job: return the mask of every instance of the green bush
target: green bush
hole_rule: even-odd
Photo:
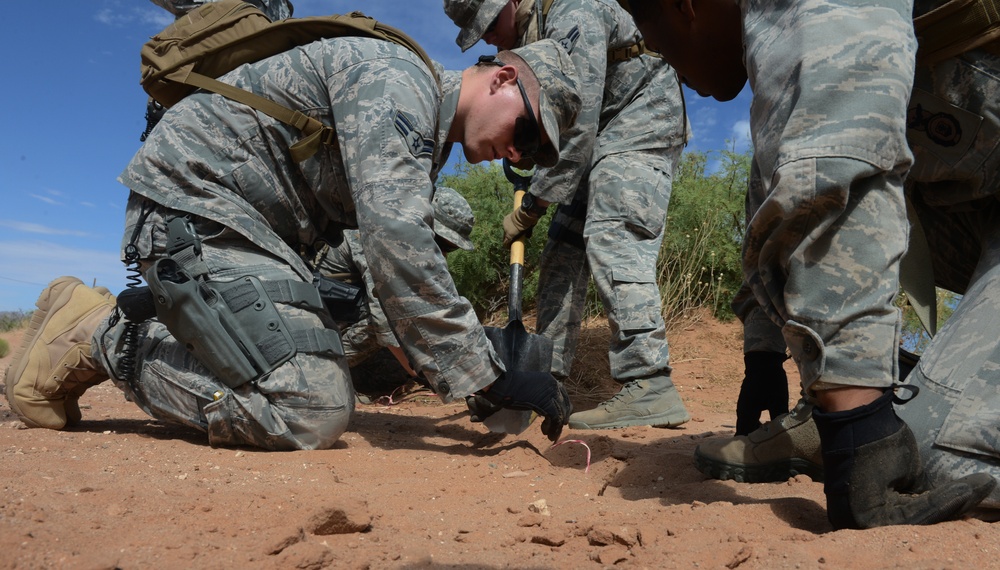
[[[901,333],[902,347],[911,352],[921,355],[928,345],[931,339],[916,313],[909,303],[906,293],[901,289],[895,300],[896,305],[902,309],[902,328]],[[937,322],[938,331],[953,313],[955,308],[962,297],[945,289],[936,288]]]
[[[708,155],[696,152],[685,153],[675,171],[666,229],[658,265],[658,281],[664,303],[664,315],[668,325],[684,318],[694,309],[708,306],[719,319],[733,318],[730,302],[742,283],[741,246],[745,225],[745,195],[750,168],[750,155],[723,151],[721,155],[720,166],[714,174],[707,174]]]
[[[9,344],[5,339],[0,339],[0,358],[6,357],[10,350]]]
[[[5,332],[21,328],[27,325],[31,317],[31,312],[17,311],[0,311],[0,332]]]
[[[683,318],[695,307],[709,306],[719,318],[732,318],[729,302],[741,284],[740,246],[744,227],[744,198],[750,166],[750,155],[722,152],[719,167],[715,173],[707,174],[708,154],[686,152],[675,171],[668,219],[658,265],[659,284],[664,300],[664,314],[668,322]],[[513,207],[513,188],[499,164],[477,165],[461,163],[454,174],[442,177],[441,183],[457,190],[468,200],[477,218],[471,237],[477,248],[472,252],[458,251],[448,256],[448,264],[459,292],[469,299],[481,320],[488,320],[506,311],[509,280],[509,252],[502,244],[502,219]],[[554,208],[550,208],[528,241],[524,265],[523,306],[526,312],[533,308],[538,280],[538,260],[547,238],[547,230]],[[588,294],[587,316],[600,315],[603,309],[591,282]]]
[[[442,177],[441,184],[455,189],[467,199],[475,214],[476,221],[471,238],[476,247],[473,252],[457,251],[448,256],[448,265],[459,292],[471,302],[481,320],[486,320],[502,311],[506,312],[510,272],[510,260],[509,249],[503,247],[502,219],[513,209],[514,192],[512,184],[507,180],[500,165],[491,162],[487,165],[460,163],[455,174]],[[538,259],[546,240],[546,231],[554,208],[549,208],[550,212],[543,217],[526,245],[522,291],[522,305],[526,311],[533,306],[538,279],[537,272]]]

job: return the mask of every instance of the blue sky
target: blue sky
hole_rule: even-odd
[[[147,0],[34,1],[8,3],[0,32],[0,53],[4,53],[4,88],[0,96],[0,244],[0,311],[31,310],[41,289],[56,276],[75,275],[88,284],[104,285],[116,293],[125,287],[124,267],[118,259],[127,189],[115,180],[140,145],[138,138],[144,127],[145,95],[139,85],[139,50],[144,41],[171,22],[173,16]],[[408,32],[435,59],[450,69],[461,69],[473,63],[480,54],[495,51],[482,41],[463,55],[454,42],[458,30],[444,14],[441,0],[293,0],[297,17],[359,10]],[[687,92],[687,106],[694,134],[689,150],[712,151],[727,148],[730,140],[742,151],[747,145],[749,95],[746,89],[736,100],[723,104]]]

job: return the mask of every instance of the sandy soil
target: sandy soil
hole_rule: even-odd
[[[92,389],[82,398],[84,422],[70,432],[27,428],[0,402],[0,568],[601,568],[947,568],[1000,567],[1000,525],[969,518],[928,527],[894,527],[863,531],[832,531],[825,517],[822,485],[802,477],[775,484],[741,484],[708,480],[693,467],[692,452],[701,440],[732,435],[735,400],[742,374],[738,324],[723,324],[704,317],[670,336],[676,382],[694,419],[678,429],[633,428],[616,431],[564,431],[564,439],[585,441],[551,447],[536,425],[520,436],[502,436],[468,421],[464,404],[442,404],[426,393],[411,393],[398,403],[359,406],[350,429],[336,449],[314,452],[269,453],[246,449],[212,449],[200,433],[150,420],[108,382]],[[606,331],[601,321],[588,324],[574,383],[574,401],[581,410],[614,391],[606,384],[585,393],[580,387],[607,377]],[[2,334],[15,348],[21,341],[21,330]],[[797,394],[797,377],[790,369],[791,394]],[[6,370],[10,356],[0,360],[0,370]]]

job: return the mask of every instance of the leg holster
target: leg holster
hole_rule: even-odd
[[[158,260],[145,274],[155,303],[157,319],[215,375],[231,389],[259,379],[290,359],[299,351],[343,356],[344,352],[338,331],[331,329],[306,328],[292,329],[278,312],[275,302],[285,302],[316,311],[324,310],[318,292],[312,284],[290,281],[263,282],[251,275],[228,281],[199,282],[191,277],[171,257]]]

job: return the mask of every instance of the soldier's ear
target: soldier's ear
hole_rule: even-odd
[[[505,84],[510,83],[515,83],[517,79],[517,70],[514,66],[508,65],[494,69],[490,83],[491,87],[491,93],[496,91]]]

